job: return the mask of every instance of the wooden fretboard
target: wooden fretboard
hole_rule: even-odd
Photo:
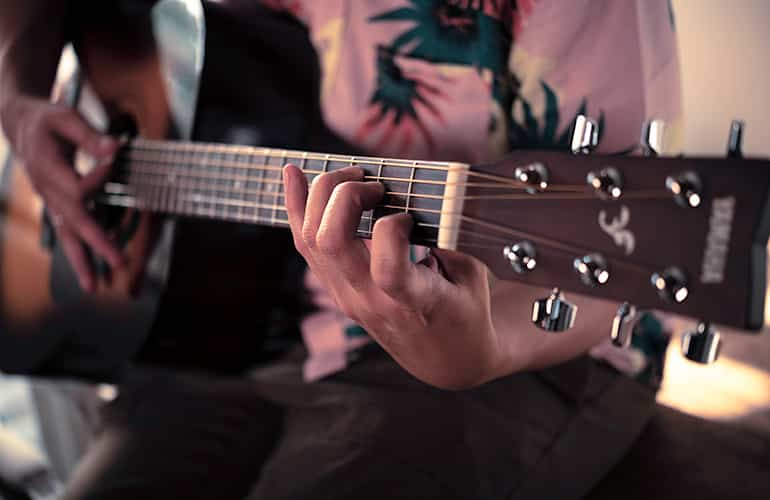
[[[382,182],[386,189],[386,195],[376,209],[364,212],[357,231],[360,237],[370,237],[376,220],[382,216],[406,211],[414,216],[416,226],[411,239],[416,243],[435,246],[437,242],[442,209],[450,168],[468,168],[457,163],[415,161],[381,158],[332,155],[277,149],[249,147],[230,145],[137,139],[127,144],[117,159],[116,174],[106,185],[100,201],[109,204],[180,216],[201,217],[263,225],[288,226],[283,194],[282,167],[289,162],[304,170],[309,181],[321,174],[354,165],[366,171],[365,180]]]

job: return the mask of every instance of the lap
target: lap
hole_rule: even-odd
[[[70,486],[70,498],[136,497],[153,498],[151,492],[163,491],[155,497],[244,498],[251,488],[249,498],[416,498],[577,498],[590,489],[630,446],[641,428],[652,404],[652,394],[586,358],[545,373],[516,374],[469,391],[452,392],[435,389],[412,378],[382,352],[376,352],[344,373],[313,384],[302,383],[300,358],[289,359],[260,369],[249,378],[225,380],[184,376],[163,376],[128,388],[106,413],[105,428]],[[590,458],[575,459],[586,451],[591,449]]]

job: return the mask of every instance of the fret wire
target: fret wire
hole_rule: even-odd
[[[246,187],[241,184],[241,181],[236,180],[233,184],[233,188],[237,189],[241,199],[245,202],[246,192],[244,188]],[[251,157],[247,153],[246,148],[242,146],[238,150],[240,154],[248,158],[247,162],[251,161]],[[245,207],[239,207],[237,212],[241,218],[245,216]]]
[[[322,166],[322,173],[326,173],[328,170],[329,159],[329,155],[327,153],[325,156],[325,159]]]
[[[303,173],[306,172],[307,160],[308,159],[307,156],[308,156],[307,152],[304,152],[302,157],[300,169]]]
[[[263,200],[266,173],[266,169],[262,169],[260,174],[260,178],[259,185],[260,193],[257,198],[261,204]],[[269,162],[269,152],[264,155],[263,166],[267,166]],[[261,219],[261,207],[256,209],[257,214]]]
[[[373,232],[373,225],[376,214],[376,209],[372,209],[371,214],[372,212],[372,217],[370,217],[369,222],[369,229],[370,233]],[[382,160],[381,160],[378,166],[377,175],[378,178],[382,177],[382,173],[384,161]]]
[[[415,175],[416,163],[416,161],[411,170],[410,178],[408,186],[406,199],[405,204],[405,212],[409,212],[410,200],[410,196],[413,186]]]
[[[276,203],[278,198],[281,194],[281,190],[283,186],[283,182],[279,182],[277,185],[277,192],[275,196]],[[275,226],[276,214],[276,209],[274,205],[273,211],[271,215],[271,224]],[[283,153],[282,166],[286,165],[286,152],[284,149]]]
[[[175,183],[173,191],[174,195],[173,198],[174,202],[173,203],[173,209],[175,213],[184,213],[184,207],[180,206],[180,200],[178,195],[179,187],[176,183],[176,173],[174,173],[174,177]]]
[[[201,201],[200,204],[202,209],[207,216],[211,217],[215,216],[215,205],[211,203],[205,203],[205,204]],[[208,195],[208,191],[203,184],[201,180],[199,191],[202,191],[199,196],[200,201],[201,200],[205,199]],[[212,158],[207,158],[203,165],[204,169],[210,168]],[[214,154],[219,156],[220,152],[215,149]],[[214,174],[212,177],[217,178]]]

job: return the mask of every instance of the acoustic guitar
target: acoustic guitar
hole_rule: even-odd
[[[83,84],[76,103],[91,119],[128,138],[115,163],[113,176],[94,200],[94,214],[124,248],[130,265],[112,274],[104,266],[97,294],[82,294],[47,221],[45,209],[19,164],[7,169],[0,263],[2,370],[75,375],[105,380],[115,378],[130,361],[165,362],[224,371],[238,370],[265,353],[266,338],[283,339],[306,307],[301,295],[302,262],[292,247],[284,205],[281,167],[289,161],[301,167],[309,178],[354,164],[366,170],[366,179],[383,183],[387,193],[377,208],[364,214],[357,231],[360,237],[370,237],[375,220],[389,213],[408,212],[415,220],[413,243],[461,251],[484,262],[496,277],[555,289],[551,295],[534,304],[532,321],[552,333],[568,329],[576,318],[567,296],[573,292],[625,303],[612,329],[620,344],[628,342],[623,326],[633,309],[662,310],[704,321],[700,334],[712,333],[710,323],[756,331],[763,325],[767,239],[770,228],[770,162],[733,155],[724,159],[589,154],[596,131],[589,119],[580,121],[572,152],[521,150],[499,161],[482,165],[361,156],[322,125],[318,103],[317,61],[302,27],[287,19],[249,13],[240,32],[213,2],[205,7],[193,0],[164,0],[147,12],[91,12],[80,17],[75,42]],[[274,47],[278,26],[292,61]],[[714,355],[711,337],[704,346],[706,358]]]

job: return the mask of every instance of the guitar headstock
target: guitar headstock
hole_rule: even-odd
[[[523,150],[493,164],[474,166],[468,174],[457,248],[484,261],[497,277],[634,304],[637,308],[669,311],[675,314],[746,330],[759,330],[764,324],[766,249],[770,225],[770,160],[744,159],[738,154],[725,158],[631,156],[607,156]]]

